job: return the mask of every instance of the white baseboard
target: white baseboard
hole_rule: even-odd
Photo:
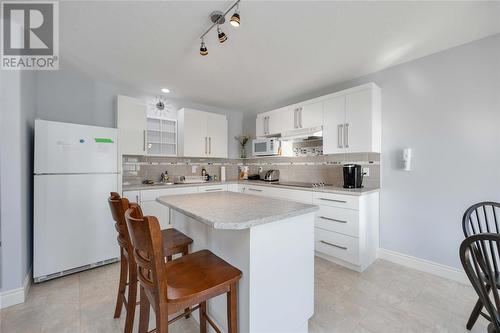
[[[0,293],[0,309],[2,309],[18,304],[25,302],[27,296],[29,292],[31,286],[32,276],[32,272],[31,269],[24,279],[23,287],[6,291]]]
[[[465,284],[470,284],[466,274],[463,270],[415,257],[385,249],[379,248],[378,253],[379,258],[407,267],[442,277]]]

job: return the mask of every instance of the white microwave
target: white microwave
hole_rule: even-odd
[[[262,139],[254,139],[252,142],[252,151],[254,156],[267,156],[278,155],[280,146],[280,142],[278,139],[274,138],[264,138]]]

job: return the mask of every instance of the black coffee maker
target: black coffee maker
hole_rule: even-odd
[[[362,188],[363,176],[362,169],[361,165],[353,164],[345,164],[343,167],[343,171],[344,183],[343,187],[346,188]]]

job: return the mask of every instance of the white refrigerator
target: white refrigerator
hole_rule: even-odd
[[[118,181],[117,129],[47,121],[36,119],[35,124],[34,193],[34,263],[33,274],[35,283],[115,261],[119,254],[119,248],[116,242],[116,232],[107,200],[111,191],[117,191]]]

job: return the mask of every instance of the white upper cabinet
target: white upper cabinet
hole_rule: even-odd
[[[207,113],[204,112],[186,109],[181,109],[178,113],[178,128],[179,132],[178,137],[178,148],[179,156],[194,157],[199,157],[206,156],[208,152],[207,125]]]
[[[297,128],[307,128],[318,127],[323,125],[323,102],[319,101],[321,102],[316,102],[302,105],[296,108],[296,116],[295,116]]]
[[[179,156],[190,157],[212,157],[227,158],[228,138],[227,119],[225,115],[217,114],[184,108],[178,111],[178,146]]]
[[[290,129],[294,127],[294,114],[295,110],[291,108],[284,108],[275,110],[257,115],[256,126],[256,136],[260,137],[265,136],[270,136],[277,135]]]
[[[256,136],[258,137],[262,137],[266,135],[267,115],[268,114],[260,114],[257,116],[256,123]]]
[[[372,139],[372,123],[373,118],[372,111],[372,93],[371,88],[350,94],[346,96],[346,118],[344,130],[344,135],[346,140],[344,143],[345,147],[348,152],[370,152],[375,150],[374,143]]]
[[[323,153],[325,154],[344,153],[344,144],[343,129],[345,121],[345,96],[336,96],[324,101],[324,114],[323,137]]]
[[[228,133],[227,120],[225,115],[211,113],[207,113],[207,126],[208,148],[208,156],[220,158],[227,158],[228,154]]]
[[[117,127],[119,131],[119,145],[120,153],[124,155],[146,155],[147,108],[147,105],[143,101],[129,97],[119,95],[117,99]]]
[[[293,125],[293,116],[294,110],[291,108],[280,108],[282,109],[275,110],[268,113],[268,135],[274,135],[279,134],[294,126]]]
[[[379,87],[373,83],[363,85],[310,100],[257,115],[256,124],[256,137],[269,136],[276,136],[283,133],[290,134],[294,131],[323,126],[323,154],[366,152],[381,152],[381,92]]]
[[[324,102],[323,150],[324,154],[367,152],[381,152],[381,99],[380,88],[374,84],[368,84],[362,86],[350,89],[333,95]]]

